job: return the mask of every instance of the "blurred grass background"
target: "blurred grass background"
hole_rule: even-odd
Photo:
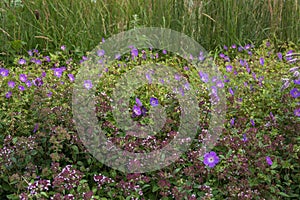
[[[21,54],[30,49],[39,48],[50,52],[62,45],[66,45],[70,49],[84,52],[93,49],[101,40],[119,32],[142,26],[151,26],[169,28],[182,32],[193,38],[209,51],[224,45],[241,44],[252,42],[258,43],[266,39],[273,41],[289,41],[300,44],[300,0],[207,0],[1,0],[0,5],[0,59],[8,61],[12,54]]]

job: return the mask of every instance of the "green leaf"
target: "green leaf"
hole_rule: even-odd
[[[155,191],[159,190],[159,186],[155,185],[154,185],[152,189],[152,192],[157,192]]]
[[[290,197],[290,196],[283,192],[279,192],[280,195],[286,197]]]

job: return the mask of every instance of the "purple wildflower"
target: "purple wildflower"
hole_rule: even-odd
[[[226,52],[228,49],[228,48],[225,44],[223,47]]]
[[[205,165],[210,167],[211,168],[212,168],[220,161],[218,156],[217,156],[215,152],[211,151],[213,152],[206,153],[204,156],[204,160],[203,161]]]
[[[242,141],[246,142],[248,140],[245,133],[244,135],[243,133],[243,136]]]
[[[90,80],[85,80],[84,83],[84,87],[89,90],[93,87],[92,81]]]
[[[138,56],[138,49],[134,48],[132,48],[131,53],[133,59]]]
[[[199,58],[198,56],[199,61],[203,61],[205,58],[204,54],[201,50],[199,53]]]
[[[224,83],[226,83],[230,82],[230,81],[226,75],[222,76],[224,77]]]
[[[49,56],[45,56],[44,59],[46,62],[51,62],[51,60]]]
[[[283,57],[282,53],[278,52],[280,53],[277,53],[277,55],[280,61],[282,61]]]
[[[46,77],[46,72],[44,70],[42,73],[42,77]]]
[[[164,49],[162,52],[163,54],[167,54],[167,50]]]
[[[221,53],[219,55],[220,58],[224,58],[225,56],[225,54]]]
[[[36,59],[35,62],[35,64],[40,65],[42,64],[42,61],[38,59]]]
[[[27,87],[31,87],[32,85],[31,81],[29,80],[27,80],[25,84],[26,84]]]
[[[142,112],[140,107],[138,105],[134,105],[133,107],[133,111],[135,115],[140,116]]]
[[[21,66],[22,65],[26,64],[26,60],[22,58],[21,59],[20,58],[18,62]]]
[[[266,156],[266,160],[267,164],[271,166],[273,163],[270,157],[268,156]]]
[[[231,126],[234,126],[235,120],[235,118],[232,118],[230,121]]]
[[[300,117],[300,108],[296,108],[294,111],[294,115],[298,117]]]
[[[208,82],[209,78],[208,74],[204,73],[200,71],[198,74],[199,74],[201,80],[206,83]]]
[[[73,74],[68,74],[68,76],[71,82],[73,82],[75,79]]]
[[[64,45],[62,45],[61,48],[62,51],[65,51],[66,50],[66,46]]]
[[[234,93],[234,92],[230,86],[229,91],[229,92],[233,97]]]
[[[8,81],[8,85],[10,88],[14,88],[15,86],[15,82],[13,81]]]
[[[141,107],[142,105],[142,103],[139,98],[136,98],[136,104]]]
[[[297,98],[300,97],[300,92],[297,88],[293,88],[290,92],[290,94],[291,94],[293,98]]]
[[[239,61],[241,66],[244,66],[245,64],[245,60],[241,59]]]
[[[25,89],[25,87],[21,85],[19,86],[18,87],[20,91],[24,91]]]
[[[216,81],[216,86],[220,88],[223,88],[224,87],[224,83],[220,80]]]
[[[147,109],[143,106],[141,106],[141,113],[143,116],[146,115],[147,111]]]
[[[105,55],[105,51],[103,50],[98,50],[97,53],[98,56],[101,57]]]
[[[251,122],[252,126],[255,126],[255,123],[253,119],[250,119],[250,124]]]
[[[252,75],[253,79],[256,80],[257,78],[255,72],[253,72]]]
[[[215,86],[213,86],[211,87],[212,93],[213,94],[217,95],[217,87]]]
[[[47,93],[48,98],[49,97],[51,97],[53,93],[50,91]]]
[[[10,91],[8,92],[7,92],[5,96],[7,97],[5,98],[10,98],[12,96],[12,92]]]
[[[233,68],[231,65],[227,65],[226,67],[226,71],[229,72],[231,72]]]
[[[8,76],[9,74],[9,70],[4,68],[0,68],[0,74],[4,77]]]
[[[151,97],[150,100],[150,105],[154,107],[157,106],[158,106],[159,102],[158,104],[158,99],[157,98]]]
[[[184,85],[184,87],[186,90],[190,90],[190,86],[188,82],[187,81]]]
[[[145,77],[146,75],[146,78],[151,85],[152,81],[150,74],[146,73]]]
[[[181,77],[180,76],[179,74],[175,74],[174,76],[175,80],[178,80],[179,81]]]
[[[120,55],[119,53],[115,55],[115,59],[118,60],[122,59],[121,58],[121,53]]]
[[[294,84],[300,85],[300,79],[292,81],[294,82]]]
[[[260,63],[263,67],[264,65],[264,58],[261,57],[260,59]]]
[[[33,54],[32,50],[30,50],[27,52],[29,56],[33,56]]]
[[[53,72],[54,72],[54,76],[58,77],[59,79],[62,75],[62,73],[67,69],[65,67],[61,67],[59,68],[52,68]]]
[[[234,44],[230,47],[233,49],[237,48],[236,47],[236,44]]]
[[[37,122],[34,127],[33,133],[35,133],[37,130],[39,126],[39,124]]]
[[[20,73],[19,78],[21,82],[26,82],[27,80],[27,75],[25,74],[21,74]]]
[[[39,78],[36,78],[33,82],[35,86],[39,87],[43,85],[43,80],[42,79],[38,77]]]

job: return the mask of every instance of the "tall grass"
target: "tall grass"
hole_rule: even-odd
[[[249,1],[243,0],[239,1],[231,0],[134,0],[23,0],[21,4],[15,4],[16,0],[3,0],[0,4],[0,45],[0,56],[8,56],[12,53],[17,53],[37,47],[48,50],[56,48],[63,44],[72,49],[80,49],[87,52],[100,42],[102,37],[108,37],[119,32],[140,26],[155,26],[169,28],[182,32],[192,37],[207,49],[211,50],[221,45],[230,45],[234,43],[242,44],[251,41],[259,42],[267,38],[271,40],[292,41],[299,44],[300,38],[300,0],[255,0]]]

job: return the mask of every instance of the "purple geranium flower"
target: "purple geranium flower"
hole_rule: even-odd
[[[136,98],[136,104],[141,107],[142,105],[142,103],[139,98]]]
[[[105,55],[105,51],[103,50],[98,50],[97,53],[98,56],[101,57]]]
[[[229,91],[229,92],[233,97],[234,93],[234,92],[230,86]]]
[[[146,75],[146,78],[151,85],[152,81],[150,74],[146,73],[145,77]]]
[[[255,123],[253,119],[250,119],[250,124],[251,122],[252,126],[255,126]]]
[[[131,52],[132,58],[134,58],[138,56],[138,49],[134,48],[132,48]]]
[[[54,72],[54,76],[58,77],[59,79],[62,75],[62,73],[67,69],[65,67],[61,67],[59,68],[52,68],[53,72]]]
[[[164,49],[162,52],[163,54],[167,54],[167,50]]]
[[[32,85],[31,81],[29,80],[27,80],[25,84],[26,84],[27,87],[31,87]]]
[[[143,106],[141,106],[141,113],[143,116],[146,115],[147,111],[147,109]]]
[[[121,53],[120,55],[119,53],[115,55],[115,59],[118,60],[122,59],[121,58]]]
[[[66,50],[66,46],[64,45],[62,45],[61,48],[62,51],[65,51]]]
[[[46,62],[51,62],[51,60],[49,56],[45,56],[44,59]]]
[[[203,161],[205,165],[210,167],[211,168],[212,168],[220,161],[219,158],[216,153],[212,151],[212,152],[207,153],[204,155],[204,159]]]
[[[138,105],[134,105],[133,107],[133,111],[135,115],[140,116],[142,112],[140,107]]]
[[[235,120],[235,118],[232,118],[230,121],[231,126],[234,126]]]
[[[4,78],[5,77],[9,75],[9,70],[4,68],[0,68],[0,76],[1,74]]]
[[[273,163],[270,157],[268,156],[266,156],[266,162],[269,163],[267,164],[271,166]]]
[[[8,81],[8,85],[10,88],[14,88],[15,86],[15,82],[13,81]]]
[[[292,81],[294,82],[294,84],[300,85],[300,79]]]
[[[300,97],[300,92],[297,88],[293,88],[290,92],[290,94],[291,94],[293,98],[297,98]]]
[[[151,97],[150,100],[150,105],[154,107],[157,106],[158,106],[159,102],[158,104],[158,99],[157,98]]]
[[[248,140],[245,133],[244,135],[243,133],[243,136],[242,141],[246,142]]]
[[[220,80],[216,81],[216,86],[220,88],[223,88],[224,87],[224,83]]]
[[[236,44],[234,44],[230,47],[234,49],[236,48]]]
[[[43,80],[42,79],[38,77],[39,78],[36,78],[33,82],[35,86],[39,87],[43,85]]]
[[[260,59],[260,63],[263,67],[264,65],[264,58],[261,57]]]
[[[8,92],[7,92],[5,96],[6,98],[10,98],[12,96],[12,92],[10,91]]]
[[[19,86],[18,87],[20,91],[24,91],[25,89],[25,87],[21,85]]]
[[[93,87],[92,81],[90,80],[85,80],[84,83],[84,87],[89,90],[90,89]]]
[[[216,86],[212,86],[211,88],[212,94],[218,95],[217,94],[217,87]]]
[[[21,66],[22,65],[26,64],[26,60],[22,58],[21,59],[20,58],[18,62]]]
[[[19,78],[21,82],[26,82],[27,80],[27,75],[25,74],[21,74],[20,73]]]
[[[204,73],[200,71],[198,74],[199,74],[201,80],[206,83],[208,82],[209,78],[208,74]]]
[[[277,53],[277,55],[280,61],[282,61],[283,57],[282,53],[278,52],[280,53]]]
[[[233,68],[231,65],[227,65],[226,67],[226,71],[229,72],[231,72]]]
[[[296,108],[294,111],[294,115],[298,117],[300,117],[300,108]]]
[[[73,74],[68,74],[68,76],[71,82],[73,82],[75,79]]]

